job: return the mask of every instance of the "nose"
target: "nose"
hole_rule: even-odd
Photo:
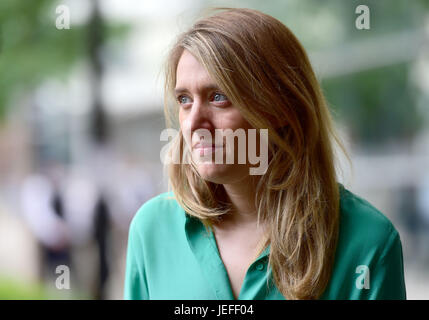
[[[210,108],[205,102],[200,99],[195,99],[192,106],[191,110],[188,116],[188,127],[192,136],[196,130],[201,129],[206,129],[210,131],[213,131],[212,114]]]

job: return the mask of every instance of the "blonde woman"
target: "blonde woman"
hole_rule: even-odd
[[[166,69],[165,110],[168,126],[178,125],[179,132],[171,146],[168,167],[171,191],[159,195],[145,203],[137,213],[130,225],[124,295],[126,299],[406,299],[401,241],[398,232],[389,220],[369,203],[347,190],[337,182],[334,166],[333,142],[341,144],[335,133],[330,114],[306,53],[301,44],[286,26],[271,16],[249,9],[221,9],[213,15],[199,20],[186,32],[179,36],[169,55]],[[227,133],[246,132],[246,161],[238,161],[241,146],[226,147]],[[269,164],[257,174],[250,174],[258,165],[248,159],[250,150],[260,150],[260,159],[266,156]],[[233,155],[235,161],[212,161],[220,151],[224,160],[228,152]],[[233,139],[237,144],[243,146],[239,139]],[[249,134],[253,128],[258,134]],[[264,128],[267,136],[260,134]]]

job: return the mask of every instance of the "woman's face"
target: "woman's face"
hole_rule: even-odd
[[[213,183],[224,184],[237,182],[249,176],[249,167],[247,157],[245,162],[238,161],[238,152],[243,149],[238,148],[238,137],[235,143],[229,144],[229,148],[225,148],[225,136],[215,140],[215,131],[230,129],[234,132],[238,129],[243,129],[246,134],[245,146],[247,151],[247,130],[253,127],[244,119],[239,111],[228,99],[211,78],[205,69],[189,51],[184,50],[177,67],[175,94],[180,107],[179,112],[179,123],[187,146],[191,152],[193,160],[197,163],[197,169],[202,178]],[[216,153],[230,152],[233,144],[234,164],[228,164],[225,157],[219,157],[222,161],[214,161]]]

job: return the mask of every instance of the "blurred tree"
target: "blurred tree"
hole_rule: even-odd
[[[347,124],[354,140],[368,148],[376,148],[383,144],[400,144],[407,145],[412,138],[419,132],[424,125],[424,121],[417,105],[417,90],[411,83],[409,76],[412,65],[410,61],[405,61],[383,67],[376,67],[371,69],[333,78],[323,80],[322,85],[330,105]],[[424,27],[424,20],[429,10],[429,1],[425,0],[409,1],[396,1],[394,6],[389,0],[372,1],[368,0],[355,0],[347,1],[329,0],[331,4],[336,3],[338,7],[337,15],[340,17],[343,30],[343,38],[345,43],[359,43],[371,39],[381,39],[405,31],[419,30]],[[371,25],[370,30],[365,31],[359,30],[355,27],[354,21],[357,15],[353,9],[362,4],[367,5],[370,9],[370,17]],[[398,49],[404,44],[397,42]]]
[[[98,0],[92,0],[92,8],[88,26],[88,52],[92,75],[91,80],[92,78],[91,84],[94,98],[92,104],[92,126],[91,124],[93,141],[98,144],[104,144],[108,139],[108,129],[107,118],[103,108],[101,84],[104,68],[101,57],[103,46],[105,39],[105,34],[104,29],[105,21],[100,13],[100,4]]]
[[[9,107],[13,97],[20,92],[33,88],[42,82],[46,78],[54,76],[65,79],[75,62],[81,59],[88,58],[89,51],[88,46],[88,36],[89,22],[79,25],[71,24],[71,28],[58,30],[55,25],[57,16],[55,12],[56,6],[62,3],[55,0],[39,0],[35,1],[15,0],[0,0],[0,122]],[[129,28],[125,25],[108,23],[103,25],[105,37],[109,39],[123,36]],[[73,12],[71,12],[71,21],[73,24]]]
[[[424,125],[423,120],[417,108],[416,89],[411,86],[408,77],[409,63],[374,69],[345,76],[328,79],[321,82],[331,108],[338,114],[338,118],[343,119],[347,124],[354,140],[364,144],[368,147],[375,147],[380,144],[399,143],[407,143]]]

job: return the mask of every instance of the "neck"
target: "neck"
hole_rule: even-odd
[[[234,225],[245,225],[252,224],[256,223],[257,219],[257,209],[254,202],[255,198],[256,180],[253,176],[249,176],[244,179],[237,182],[223,185],[227,196],[232,205],[232,210],[231,214],[227,218],[228,222]]]

